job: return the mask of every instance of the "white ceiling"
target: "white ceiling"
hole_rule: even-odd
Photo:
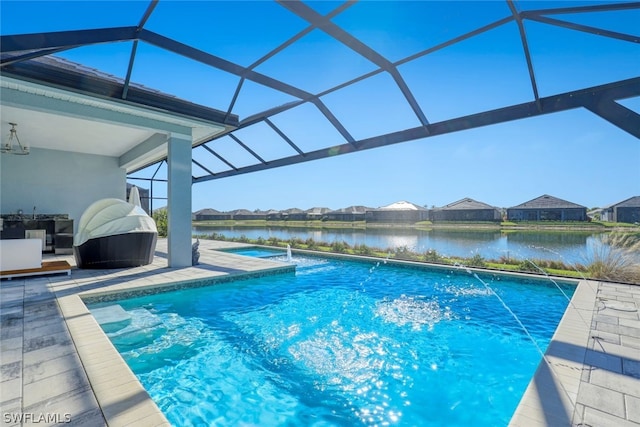
[[[224,126],[201,120],[186,117],[125,102],[117,102],[15,79],[2,77],[0,83],[1,94],[0,99],[0,129],[3,141],[9,137],[10,123],[16,123],[18,136],[22,144],[30,147],[117,157],[121,156],[156,135],[164,135],[179,134],[183,138],[190,138],[194,147],[225,130]],[[140,153],[135,161],[129,160],[127,171],[156,162],[166,156],[166,144],[159,146],[155,145],[150,152]]]
[[[136,145],[152,136],[155,132],[151,130],[146,130],[54,114],[6,106],[1,106],[1,127],[3,140],[9,136],[10,122],[17,123],[18,136],[22,144],[27,144],[31,147],[75,152],[116,157],[120,156]]]

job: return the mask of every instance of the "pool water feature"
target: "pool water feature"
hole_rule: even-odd
[[[569,301],[552,282],[516,279],[505,276],[481,275],[486,286],[464,271],[411,268],[393,265],[293,256],[298,272],[89,305],[90,309],[118,305],[130,315],[131,321],[120,330],[109,329],[108,335],[146,389],[173,425],[287,425],[344,426],[359,425],[484,426],[507,425],[542,356],[536,347],[545,350]],[[498,295],[527,329],[535,345],[493,293]],[[571,297],[575,286],[560,282],[561,291]]]
[[[264,258],[269,258],[273,257],[286,256],[287,252],[285,251],[274,249],[270,249],[259,247],[243,247],[239,248],[226,249],[222,250],[224,252],[247,256],[253,257]]]

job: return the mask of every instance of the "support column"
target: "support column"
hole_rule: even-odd
[[[190,136],[172,134],[168,143],[168,225],[168,261],[169,267],[186,267],[192,265],[191,240],[192,172],[192,145]]]

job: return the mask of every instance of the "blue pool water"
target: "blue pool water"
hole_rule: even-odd
[[[125,360],[173,425],[348,426],[356,425],[483,426],[506,426],[542,356],[502,303],[478,279],[463,271],[434,271],[401,267],[382,262],[368,263],[294,256],[297,272],[89,305],[91,309],[119,304],[132,318],[103,326]],[[489,275],[481,278],[499,295],[526,327],[540,348],[545,349],[569,301],[551,281],[527,281]],[[571,297],[574,286],[561,285],[565,293]]]
[[[243,248],[226,249],[222,251],[227,252],[247,256],[254,257],[267,258],[277,256],[283,256],[286,252],[283,250],[275,250],[257,247],[247,247]]]

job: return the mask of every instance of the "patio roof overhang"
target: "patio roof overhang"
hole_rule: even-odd
[[[192,140],[192,148],[238,127],[238,117],[202,106],[138,85],[127,85],[113,77],[58,58],[45,57],[30,61],[8,63],[1,69],[0,90],[0,103],[3,115],[2,134],[8,133],[8,121],[18,123],[20,135],[33,147],[117,157],[122,168],[129,173],[166,159],[168,155],[167,143],[171,134],[183,135]],[[123,99],[125,90],[128,95]]]

